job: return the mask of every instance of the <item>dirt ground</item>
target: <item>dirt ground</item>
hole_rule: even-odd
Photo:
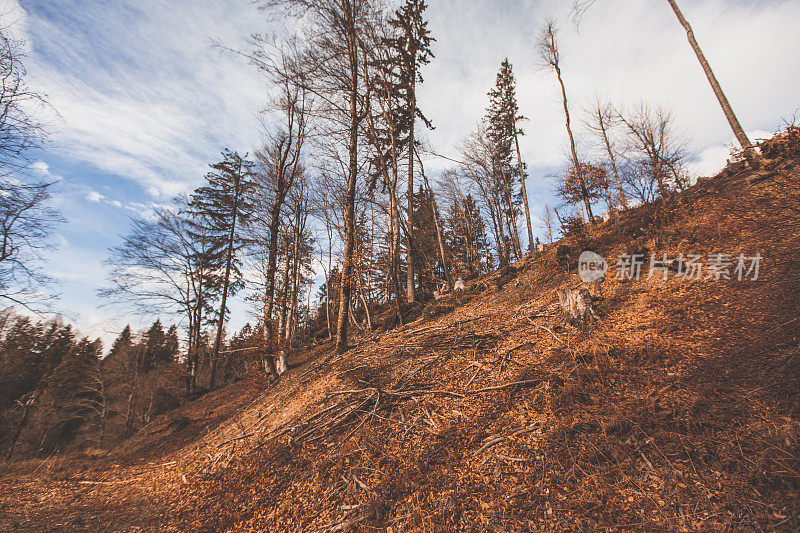
[[[650,268],[646,261],[640,280],[607,279],[596,308],[600,322],[581,328],[563,325],[554,289],[579,286],[575,272],[558,263],[554,248],[478,280],[443,313],[382,334],[361,335],[347,354],[335,355],[327,342],[296,356],[293,368],[271,389],[240,383],[207,396],[153,422],[117,452],[94,460],[57,458],[0,467],[0,531],[598,531],[800,531],[800,407],[797,387],[800,383],[800,199],[796,164],[782,165],[781,176],[750,186],[747,173],[728,173],[703,182],[660,209],[639,208],[567,242],[575,250],[591,248],[607,258],[644,250],[658,254],[762,254],[759,280],[661,278],[661,271],[647,280]]]

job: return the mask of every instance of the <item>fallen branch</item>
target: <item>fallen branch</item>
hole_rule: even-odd
[[[502,436],[489,441],[476,451],[473,455],[480,455],[484,451],[504,441],[508,440],[508,437]]]
[[[424,327],[416,330],[412,330],[407,333],[411,335],[415,335],[425,331],[434,330],[442,330],[451,328],[460,325],[491,316],[492,315],[481,315],[479,316],[459,321],[448,325],[442,326],[437,325]]]
[[[528,317],[526,317],[526,318],[530,324],[549,333],[555,340],[563,345],[567,345],[566,344],[563,340],[556,336],[552,330],[551,329],[534,322],[533,320]]]
[[[529,385],[541,383],[542,380],[522,380],[524,381],[519,381],[508,383],[501,385],[480,389],[473,391],[468,392],[468,394],[475,394],[487,392],[504,389],[509,387],[516,386]]]
[[[505,441],[510,440],[517,436],[524,434],[533,432],[539,428],[538,424],[524,428],[521,428],[515,431],[508,436],[502,436],[492,439],[486,443],[473,454],[476,456],[480,454],[490,448],[496,445]]]

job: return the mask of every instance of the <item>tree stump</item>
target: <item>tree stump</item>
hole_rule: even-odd
[[[598,318],[593,308],[593,299],[588,289],[584,288],[568,290],[556,289],[556,290],[562,310],[566,318],[567,323],[583,326],[592,323],[597,322]]]

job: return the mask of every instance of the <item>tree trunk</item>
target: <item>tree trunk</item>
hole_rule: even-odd
[[[331,308],[330,301],[331,283],[330,272],[331,274],[332,247],[331,243],[332,239],[332,232],[326,215],[326,223],[328,234],[328,269],[326,273],[326,320],[329,340],[332,339],[331,316],[330,318]]]
[[[567,96],[560,68],[557,64],[554,66],[560,86],[562,94],[563,105],[566,121],[566,127],[570,142],[571,153],[575,170],[578,176],[585,207],[588,215],[590,224],[594,225],[595,223],[591,208],[591,204],[589,200],[589,196],[584,177],[581,168],[572,131]]]
[[[289,294],[289,308],[286,331],[284,336],[287,341],[291,338],[292,326],[296,320],[297,308],[298,276],[299,278],[299,242],[300,238],[299,219],[300,215],[298,211],[298,219],[295,227],[292,251],[291,284]]]
[[[623,209],[627,209],[627,201],[622,187],[615,156],[608,136],[607,125],[603,113],[598,103],[597,113],[598,123],[601,133],[604,145],[607,151],[612,168],[619,194],[621,205]]]
[[[409,131],[408,189],[408,240],[406,290],[406,297],[409,302],[414,302],[416,298],[415,293],[413,250],[413,225],[411,220],[413,209],[414,165],[415,143],[415,125],[416,97],[415,93],[416,75],[416,50],[411,60],[412,68],[411,77],[408,89],[410,98],[409,99],[411,121]]]
[[[31,411],[43,389],[41,381],[40,383],[25,404],[22,419],[15,429],[13,434],[11,437],[8,451],[5,458],[7,462],[12,458],[15,446],[21,435],[24,428],[27,424]]]
[[[693,30],[688,22],[683,15],[675,0],[668,0],[680,23],[686,31],[688,40],[700,63],[716,97],[720,104],[727,120],[741,147],[749,153],[754,151],[750,141],[739,122],[730,105],[720,85],[694,36]]]
[[[398,308],[402,298],[402,293],[399,280],[399,260],[398,256],[400,232],[399,223],[399,209],[397,204],[396,189],[390,182],[389,186],[390,220],[391,241],[390,246],[390,274],[392,289],[394,291]]]
[[[280,340],[284,338],[286,329],[286,325],[288,310],[287,304],[289,295],[290,277],[289,279],[290,265],[290,255],[289,242],[287,239],[285,250],[284,249],[285,261],[283,271],[283,283],[281,289],[279,298],[278,321],[277,333],[274,337],[278,340],[277,344],[280,344]]]
[[[133,427],[138,388],[144,353],[144,344],[138,350],[135,363],[133,381],[131,391],[128,400],[128,404],[126,414],[125,432],[124,434],[125,438],[130,437],[133,432]]]
[[[275,295],[275,280],[277,269],[277,252],[281,205],[282,205],[281,191],[282,179],[279,177],[278,189],[275,200],[270,213],[271,218],[269,228],[269,253],[266,277],[267,284],[265,297],[264,318],[264,327],[267,333],[266,338],[266,348],[267,352],[264,356],[268,372],[273,375],[277,374],[273,357],[271,352],[273,340],[275,336],[275,326],[272,319],[274,309]]]
[[[502,178],[503,191],[508,207],[508,215],[506,218],[510,239],[511,238],[514,249],[514,254],[518,260],[522,255],[518,231],[516,223],[516,211],[513,205],[513,200],[510,188],[509,187],[510,180],[506,175],[504,165],[500,165],[501,178]]]
[[[566,233],[566,227],[562,219],[558,213],[556,208],[554,206],[553,210],[562,229],[562,233]]]
[[[358,131],[359,121],[357,105],[358,79],[358,45],[355,33],[355,27],[353,18],[352,7],[348,4],[346,11],[346,20],[348,35],[348,50],[350,66],[349,125],[349,144],[348,149],[349,155],[348,176],[344,215],[345,243],[342,264],[339,313],[337,319],[337,334],[336,349],[338,353],[344,353],[348,348],[348,317],[352,283],[353,258],[355,246],[355,206],[356,184],[358,168]]]
[[[200,341],[202,319],[204,276],[204,265],[201,264],[199,271],[200,272],[196,305],[193,311],[194,315],[193,323],[190,326],[190,348],[188,356],[189,360],[189,367],[188,385],[190,395],[195,395],[197,388],[197,374],[198,370]]]
[[[505,236],[503,231],[502,222],[499,218],[499,214],[496,214],[496,202],[494,198],[491,198],[489,202],[490,212],[496,239],[498,243],[499,266],[502,267],[507,265],[509,261],[507,248],[505,240]]]
[[[363,287],[359,282],[359,295],[365,310],[365,316],[367,321],[367,325],[368,331],[372,331],[373,328],[370,307],[364,295]]]
[[[101,448],[104,444],[106,429],[107,410],[106,403],[106,398],[105,385],[102,370],[102,364],[99,360],[97,363],[97,371],[98,375],[97,377],[100,389],[100,432],[98,444]]]
[[[518,162],[520,181],[527,226],[528,238],[528,252],[532,250],[534,239],[533,240],[532,223],[530,213],[528,198],[521,155],[518,138],[518,132],[515,124],[514,133],[514,137]]]

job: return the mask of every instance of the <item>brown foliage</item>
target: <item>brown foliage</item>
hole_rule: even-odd
[[[6,490],[0,494],[4,512],[21,530],[51,523],[42,511],[27,520],[24,512],[48,506],[71,518],[83,517],[104,529],[102,509],[139,507],[148,527],[176,531],[292,530],[411,531],[483,531],[648,530],[653,531],[796,530],[800,495],[800,401],[796,311],[800,306],[799,221],[794,211],[759,201],[780,185],[764,181],[751,188],[746,173],[722,176],[693,187],[663,209],[631,210],[611,225],[586,229],[586,239],[606,258],[621,254],[635,241],[657,253],[763,253],[760,281],[647,279],[622,283],[609,276],[597,312],[601,321],[582,330],[561,326],[554,289],[572,287],[577,279],[556,267],[555,248],[519,263],[510,283],[497,290],[498,271],[476,282],[488,286],[476,299],[430,321],[417,321],[381,336],[366,335],[357,348],[336,356],[330,344],[320,346],[270,390],[209,425],[208,435],[162,458],[174,466],[117,467],[110,461],[101,469],[60,481],[59,490],[40,474],[7,473],[2,481],[24,479],[22,505]],[[373,400],[347,413],[335,430],[313,440],[294,439],[345,398]],[[204,418],[230,412],[219,399],[194,403],[189,428],[202,427]],[[84,479],[120,485],[91,485],[82,508],[69,510],[62,494],[81,494]],[[417,390],[409,396],[375,403],[377,391]],[[134,496],[157,480],[159,485],[146,505]],[[788,177],[798,177],[795,163],[782,167]],[[155,434],[139,444],[152,447],[163,438]]]

